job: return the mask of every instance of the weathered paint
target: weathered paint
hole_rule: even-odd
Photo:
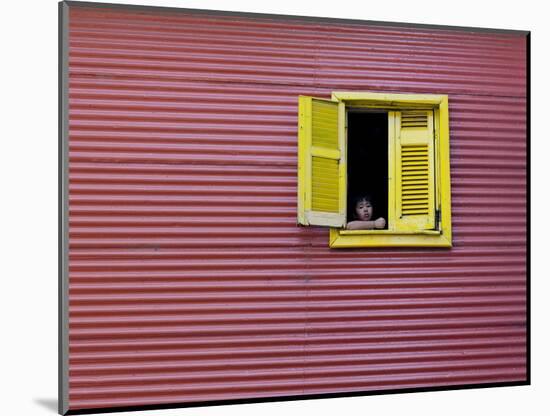
[[[69,255],[69,406],[71,410],[381,390],[526,381],[526,39],[524,34],[492,33],[292,20],[170,12],[91,8],[73,4],[70,8]],[[449,94],[453,231],[453,249],[328,249],[328,230],[296,226],[297,182],[297,107],[299,94],[329,98],[334,90]]]

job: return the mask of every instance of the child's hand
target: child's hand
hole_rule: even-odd
[[[374,221],[374,224],[375,228],[379,229],[383,229],[385,227],[386,223],[385,219],[381,217]]]

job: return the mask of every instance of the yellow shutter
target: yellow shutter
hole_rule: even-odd
[[[435,163],[434,140],[434,128],[433,111],[407,111],[395,112],[395,128],[397,139],[395,145],[395,203],[396,210],[394,220],[394,231],[414,231],[433,230],[435,226],[435,212],[436,206],[435,195]]]
[[[346,198],[346,171],[343,126],[343,120],[345,116],[345,109],[344,104],[327,100],[303,96],[299,96],[298,173],[298,222],[303,225],[312,225],[336,227],[341,227],[345,226]]]

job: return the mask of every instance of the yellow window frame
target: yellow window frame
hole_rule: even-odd
[[[333,92],[332,100],[344,103],[345,107],[361,107],[375,109],[384,109],[390,111],[400,111],[410,109],[425,109],[434,111],[435,154],[435,198],[439,214],[436,218],[435,230],[416,230],[412,231],[400,230],[350,230],[335,228],[330,229],[329,244],[331,248],[374,247],[452,247],[451,210],[450,151],[448,103],[448,95],[416,94],[395,94],[356,92]],[[390,155],[394,155],[396,143],[395,136],[390,134]],[[347,144],[347,129],[339,129],[339,133],[345,137],[338,137]],[[388,214],[388,223],[392,222],[396,209],[390,208]],[[395,194],[389,191],[390,199],[390,204],[395,204]],[[395,167],[393,158],[390,158],[389,165],[390,173]],[[339,122],[345,125],[345,111],[341,113]],[[388,189],[393,189],[394,185],[390,181]]]

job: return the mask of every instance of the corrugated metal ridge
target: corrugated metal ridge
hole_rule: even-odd
[[[486,33],[490,34],[524,36],[528,34],[528,31],[507,29],[466,27],[437,25],[414,23],[372,21],[366,20],[333,18],[329,17],[285,15],[228,11],[201,9],[176,8],[160,6],[130,5],[99,3],[95,3],[80,1],[70,1],[63,2],[75,8],[83,10],[106,9],[113,13],[121,9],[128,13],[139,15],[153,14],[169,18],[177,17],[180,13],[188,15],[198,15],[202,17],[217,18],[225,18],[230,17],[232,21],[241,18],[248,18],[255,20],[270,20],[277,21],[282,19],[287,22],[297,21],[304,24],[311,22],[339,25],[351,25],[393,27],[400,30],[403,30],[408,28],[420,31],[424,30],[459,31],[474,34],[479,34]]]
[[[206,44],[206,50],[215,51],[221,51],[212,41],[236,45],[237,40],[243,42],[242,51],[239,47],[238,55],[249,51],[257,52],[262,50],[253,47],[264,46],[266,50],[273,50],[273,43],[268,41],[268,36],[261,37],[257,32],[249,31],[247,38],[242,36],[247,33],[242,28],[238,28],[233,31],[228,27],[225,31],[222,23],[212,30],[206,30],[200,27],[196,27],[197,33],[191,37],[184,25],[179,24],[177,33],[169,32],[166,25],[152,26],[149,31],[143,31],[143,27],[135,25],[141,30],[132,31],[129,25],[123,30],[99,19],[88,24],[81,23],[77,26],[71,29],[71,33],[79,37],[73,44],[83,44],[90,43],[100,45],[105,45],[105,33],[117,33],[121,35],[112,45],[127,45],[131,50],[140,47],[153,46],[151,41],[163,41],[163,45],[156,45],[162,51],[164,56],[177,56],[177,51],[186,49],[199,50],[198,45]],[[414,34],[405,41],[402,33],[392,39],[391,34],[387,31],[379,33],[353,31],[354,38],[346,40],[344,45],[337,44],[338,38],[346,36],[345,31],[341,34],[333,31],[324,34],[321,27],[314,28],[318,31],[307,30],[301,33],[296,29],[288,30],[286,25],[282,32],[279,28],[271,34],[276,34],[276,39],[285,40],[283,51],[297,49],[302,43],[318,44],[325,41],[328,46],[339,50],[360,51],[364,50],[364,42],[372,43],[375,47],[373,51],[383,52],[382,47],[392,50],[396,49],[405,51],[404,46],[416,46],[424,52],[435,52],[424,48],[431,47],[433,43],[433,33],[424,39],[420,38],[415,40]],[[500,47],[494,47],[494,41],[484,43],[478,38],[473,38],[470,45],[472,49],[458,50],[456,38],[449,37],[449,40],[437,44],[436,51],[448,51],[457,56],[472,56],[474,51],[492,47],[488,52],[488,58],[494,58],[513,48],[507,42]],[[185,48],[176,41],[188,41],[192,39],[197,41]],[[519,64],[521,62],[517,56],[513,59]],[[190,28],[194,28],[197,23],[190,24]],[[135,41],[130,45],[129,40]]]
[[[192,157],[210,152],[216,154],[250,154],[249,160],[239,162],[256,164],[258,151],[274,157],[286,154],[290,157],[296,153],[293,135],[293,121],[288,116],[293,118],[296,104],[292,102],[285,105],[281,116],[266,118],[263,114],[269,111],[269,103],[260,106],[257,102],[248,104],[244,97],[240,98],[241,104],[235,104],[233,111],[243,111],[245,115],[232,116],[230,120],[218,128],[216,134],[204,133],[204,128],[217,129],[212,123],[219,116],[215,106],[206,113],[204,109],[192,110],[197,113],[183,118],[179,115],[181,111],[189,112],[194,105],[188,99],[180,104],[173,113],[144,110],[153,121],[142,123],[140,129],[132,119],[142,117],[139,113],[118,112],[107,108],[101,114],[96,110],[87,110],[94,100],[86,100],[80,110],[72,110],[73,120],[83,120],[78,122],[73,121],[71,135],[74,139],[71,150],[95,151],[107,148],[124,150],[130,160],[136,158],[131,154],[141,152],[140,148],[158,151],[157,162],[170,161],[170,155],[179,149]],[[499,115],[508,111],[503,107],[493,108],[494,113],[485,112],[482,116],[477,110],[467,115],[460,109],[464,105],[457,101],[451,108],[456,111],[451,119],[451,127],[456,129],[455,140],[468,140],[459,148],[464,150],[464,156],[477,154],[481,148],[493,147],[492,156],[498,156],[499,160],[515,158],[514,153],[525,148],[525,143],[516,141],[516,132],[525,134],[524,115]],[[191,117],[196,121],[204,120],[204,125],[195,127],[193,131],[200,131],[200,135],[180,132],[187,130]],[[250,131],[242,136],[242,145],[235,142],[235,128],[241,134],[245,133],[245,123]],[[150,142],[148,130],[156,128],[155,143]],[[83,124],[85,119],[102,116],[101,121]],[[266,122],[271,124],[269,136],[261,133],[265,130]],[[478,133],[482,127],[491,127],[490,132],[484,132],[482,136]],[[104,142],[106,135],[111,136],[119,142]],[[477,108],[482,109],[482,99],[477,97]],[[205,163],[217,163],[216,159],[211,158]],[[160,133],[156,126],[162,127],[167,132]],[[203,95],[202,100],[207,107],[207,97]],[[102,130],[90,129],[95,125],[100,126]],[[228,123],[236,125],[233,129],[226,127]],[[166,123],[165,119],[174,119],[174,123]],[[456,156],[462,156],[462,151],[458,153],[452,149]],[[212,96],[214,103],[218,102],[217,96]],[[280,135],[272,135],[276,130],[280,130]],[[259,114],[257,118],[252,116],[253,111]],[[143,141],[149,141],[148,145],[139,143]],[[231,136],[224,139],[223,133]],[[278,158],[279,164],[283,163],[282,158]],[[109,120],[102,114],[109,114]],[[205,141],[209,136],[211,144]],[[106,126],[112,126],[110,130],[106,130]],[[231,105],[225,111],[231,111]],[[513,167],[508,162],[506,167]],[[256,125],[257,131],[251,129]],[[478,140],[483,137],[484,143]],[[226,142],[227,148],[222,147]],[[71,105],[74,100],[71,96]]]
[[[126,20],[123,27],[112,12],[108,12],[96,21],[90,21],[91,29],[86,29],[85,19],[72,26],[72,68],[82,73],[99,72],[105,76],[148,77],[162,76],[177,79],[197,79],[210,80],[220,76],[232,82],[240,82],[236,74],[246,75],[248,82],[335,85],[349,88],[363,81],[362,67],[367,64],[371,71],[379,71],[380,82],[387,83],[397,76],[408,77],[411,72],[417,80],[424,78],[428,83],[450,83],[445,73],[463,84],[471,92],[478,78],[481,88],[493,90],[501,85],[510,88],[508,95],[525,95],[524,77],[510,77],[510,67],[521,73],[524,58],[517,55],[518,46],[524,49],[520,39],[505,41],[497,37],[504,44],[500,48],[491,36],[472,36],[470,45],[467,33],[460,37],[454,31],[435,42],[428,31],[423,39],[412,40],[417,34],[404,36],[403,32],[380,29],[375,32],[356,29],[352,39],[344,32],[341,39],[334,31],[325,33],[318,25],[302,27],[281,22],[271,29],[261,22],[254,26],[232,26],[222,19],[213,28],[203,29],[203,25],[212,23],[211,19],[202,20],[192,16],[181,16],[175,20],[176,25],[162,24],[154,14],[145,20],[135,17],[134,26]],[[173,43],[170,51],[150,50],[150,44],[142,41],[155,33],[164,34],[162,39],[157,37],[155,41],[168,41],[167,36],[177,43],[179,52],[175,52]],[[98,43],[97,35],[120,41],[129,36],[126,42],[132,42],[132,50],[121,50],[110,43]],[[449,53],[440,48],[472,52],[475,62],[463,55],[451,62]],[[202,30],[210,46],[201,48],[197,43]],[[393,51],[395,57],[388,66],[388,54],[399,44],[403,49]],[[82,43],[91,35],[96,41],[84,49]],[[377,39],[384,39],[380,50],[375,53]],[[331,79],[333,70],[337,70],[341,81]],[[364,46],[346,51],[355,41]],[[308,53],[302,51],[304,44],[309,44]],[[226,43],[232,39],[234,43],[233,47]],[[141,47],[134,41],[142,39]],[[507,70],[500,69],[505,61]],[[486,39],[486,43],[480,43],[479,39]],[[471,64],[478,68],[472,72]],[[433,60],[435,52],[439,59]],[[493,54],[496,60],[490,63]],[[291,46],[297,50],[293,54]],[[435,65],[437,72],[432,72]]]
[[[301,22],[297,23],[286,21],[282,22],[244,18],[231,19],[206,17],[189,14],[171,18],[162,17],[158,14],[144,15],[146,14],[133,15],[131,20],[128,19],[129,14],[125,13],[121,15],[111,11],[101,14],[95,13],[96,18],[82,17],[78,23],[84,27],[88,22],[91,27],[107,25],[112,21],[118,27],[127,29],[147,27],[162,32],[168,32],[172,34],[185,34],[186,24],[211,26],[208,31],[199,26],[197,34],[222,31],[242,35],[250,34],[255,37],[260,33],[268,33],[286,36],[291,40],[302,34],[311,34],[315,32],[327,32],[338,37],[338,33],[344,36],[351,33],[357,35],[366,34],[379,37],[386,40],[403,42],[403,33],[407,33],[407,39],[413,40],[426,38],[431,39],[435,34],[443,44],[450,39],[456,39],[458,34],[454,31],[436,30],[432,29],[426,30],[385,27],[348,25],[343,24],[329,25],[305,25]],[[506,36],[464,32],[459,34],[466,44],[478,44],[489,43],[498,48],[497,44],[508,45],[512,39],[518,45],[522,45],[524,35],[507,37]],[[359,38],[346,38],[346,44],[360,42]],[[103,19],[108,16],[108,20]],[[122,18],[117,20],[117,16]]]
[[[83,96],[112,98],[120,96],[120,98],[140,98],[146,100],[176,101],[187,94],[196,101],[200,102],[204,92],[208,101],[208,94],[223,91],[229,104],[239,103],[242,98],[247,102],[253,99],[260,103],[284,104],[289,94],[295,94],[295,96],[302,94],[320,95],[327,94],[327,88],[312,86],[265,84],[259,90],[256,84],[231,83],[213,80],[203,80],[199,82],[190,80],[160,80],[112,78],[100,77],[94,78],[84,75],[75,74],[71,79],[71,96]],[[460,100],[477,98],[485,100],[493,100],[495,104],[511,104],[520,102],[525,103],[525,98],[501,95],[486,95],[478,93],[468,94],[452,94],[453,100]],[[493,107],[489,101],[484,105],[470,101],[465,108],[475,109],[479,108],[492,112]],[[364,87],[360,90],[367,91],[378,91],[375,85],[369,85],[368,88]],[[147,91],[147,95],[138,95],[140,90]],[[245,93],[255,91],[255,96]],[[386,92],[392,92],[391,88]],[[358,89],[349,89],[353,91]]]
[[[125,33],[115,41],[111,39],[101,39],[101,32],[86,32],[90,35],[98,33],[94,36],[88,36],[72,43],[75,54],[82,56],[87,56],[91,55],[108,57],[113,56],[130,58],[138,56],[150,59],[159,58],[169,61],[175,61],[181,57],[183,53],[191,54],[195,57],[205,56],[207,52],[222,52],[230,56],[235,55],[235,61],[249,53],[259,57],[266,62],[280,63],[282,59],[290,65],[297,65],[310,62],[305,60],[303,52],[299,50],[297,43],[293,49],[291,43],[285,43],[285,47],[279,46],[273,47],[270,42],[265,41],[265,45],[261,42],[255,40],[254,44],[242,44],[242,40],[224,36],[224,39],[216,39],[211,34],[193,39],[193,45],[181,45],[175,40],[164,39],[138,40],[133,37],[125,40]],[[489,52],[489,56],[493,56],[494,63],[481,58],[475,59],[476,55],[472,52],[456,50],[452,48],[445,49],[441,46],[434,51],[431,45],[417,49],[428,57],[422,57],[410,54],[409,44],[404,44],[400,46],[398,42],[389,42],[370,49],[369,61],[376,62],[384,62],[384,53],[389,50],[402,53],[402,62],[411,64],[430,63],[434,58],[443,55],[456,58],[456,61],[448,60],[448,68],[452,68],[450,64],[467,68],[474,64],[493,69],[495,73],[507,74],[502,65],[505,59],[497,54]],[[330,52],[331,56],[340,57],[357,60],[367,60],[361,53],[364,48],[348,46]],[[518,69],[522,70],[520,61],[509,63]],[[217,46],[211,46],[212,39],[224,43]],[[155,48],[155,51],[145,51],[147,47]],[[110,46],[109,50],[102,50],[106,46]],[[162,45],[158,45],[158,41],[162,41]],[[227,60],[227,58],[217,60]]]

